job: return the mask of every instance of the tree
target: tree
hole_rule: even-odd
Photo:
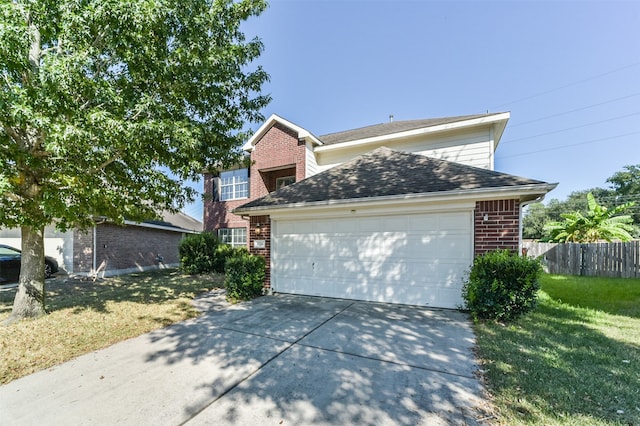
[[[611,184],[611,185],[615,194],[617,197],[617,201],[621,203],[631,200],[640,200],[640,164],[625,166],[622,171],[617,172],[606,181]],[[631,214],[635,224],[640,224],[640,206],[636,206],[633,210],[636,211]]]
[[[578,211],[571,213],[561,214],[564,220],[560,222],[551,222],[546,227],[551,236],[551,241],[562,242],[594,242],[600,240],[605,240],[610,241],[615,240],[628,241],[632,239],[631,232],[633,228],[631,225],[632,221],[631,217],[627,215],[619,215],[635,203],[628,203],[616,207],[612,209],[599,205],[596,201],[592,193],[587,193],[588,211],[585,215]]]
[[[242,22],[266,9],[264,0],[14,0],[1,3],[0,9],[0,226],[21,228],[23,254],[19,284],[10,321],[45,314],[43,228],[50,223],[63,230],[75,227],[86,230],[98,216],[116,221],[149,219],[163,209],[177,210],[195,196],[195,191],[182,184],[189,179],[198,179],[203,169],[216,165],[228,165],[240,159],[239,147],[247,136],[242,130],[245,123],[263,120],[260,111],[271,99],[260,93],[269,76],[260,66],[249,68],[264,48],[259,38],[247,41],[240,28]]]

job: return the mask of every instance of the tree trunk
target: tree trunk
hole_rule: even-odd
[[[21,266],[18,289],[14,301],[12,313],[5,323],[8,324],[26,318],[34,318],[42,316],[46,314],[45,307],[45,286],[44,263],[45,259],[44,250],[44,228],[39,229],[25,226],[21,228],[22,242],[22,249]]]

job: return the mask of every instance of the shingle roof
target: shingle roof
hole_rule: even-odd
[[[150,224],[191,231],[202,232],[203,228],[203,223],[192,217],[182,212],[173,213],[166,210],[161,212],[161,218],[156,220],[149,220],[142,222],[145,223]]]
[[[356,140],[385,135],[440,125],[490,116],[496,113],[490,114],[481,114],[461,116],[437,118],[399,121],[395,121],[349,130],[324,135],[318,137],[325,145],[329,145]]]
[[[358,157],[352,160],[281,189],[261,198],[242,205],[236,210],[241,211],[256,207],[271,207],[302,203],[372,198],[398,195],[432,193],[490,188],[514,187],[528,185],[546,185],[546,182],[530,179],[405,152],[401,152],[382,147]]]

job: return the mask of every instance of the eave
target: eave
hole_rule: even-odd
[[[273,113],[241,148],[247,152],[251,152],[256,144],[272,126],[278,123],[298,133],[298,139],[302,139],[313,144],[318,146],[323,144],[317,137],[307,130]]]
[[[436,203],[475,201],[518,198],[520,202],[530,202],[541,198],[556,187],[557,183],[549,184],[540,184],[459,190],[396,195],[390,196],[358,198],[294,203],[275,206],[260,206],[245,208],[241,206],[233,210],[233,214],[249,216],[269,215],[290,213],[295,214],[349,207],[367,208],[382,207],[392,205],[394,209],[400,206],[409,206],[413,204]]]
[[[314,149],[315,152],[319,153],[337,150],[357,146],[372,144],[378,145],[390,141],[425,135],[434,134],[442,132],[482,126],[493,125],[494,131],[494,152],[504,131],[510,116],[510,112],[504,112],[485,116],[472,119],[459,121],[421,128],[356,140],[345,142],[319,146]]]

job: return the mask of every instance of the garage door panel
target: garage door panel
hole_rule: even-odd
[[[464,276],[471,263],[472,243],[471,212],[453,212],[448,213],[370,217],[277,222],[272,240],[272,284],[276,291],[374,301],[413,304],[454,308],[461,304],[461,289]]]

